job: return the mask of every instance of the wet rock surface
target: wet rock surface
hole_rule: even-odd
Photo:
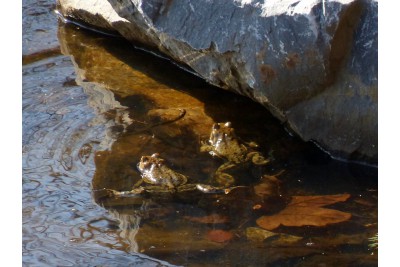
[[[58,0],[58,7],[63,15],[106,30],[116,30],[128,40],[138,42],[159,51],[181,64],[185,65],[212,84],[245,95],[262,104],[304,140],[313,140],[333,156],[377,163],[377,1],[283,1],[254,2],[229,0],[216,2],[200,1],[99,1],[89,6],[83,1]]]

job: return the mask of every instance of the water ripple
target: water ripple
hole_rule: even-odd
[[[93,154],[100,146],[109,147],[114,139],[106,136],[105,125],[112,126],[114,122],[100,114],[88,104],[89,98],[82,88],[70,83],[65,87],[65,73],[75,73],[71,61],[62,55],[23,66],[23,181],[23,261],[26,266],[126,266],[146,264],[146,266],[160,266],[160,262],[135,254],[127,253],[129,244],[122,240],[115,228],[117,224],[108,212],[93,202],[91,194],[91,182],[95,169]],[[96,91],[96,95],[109,97],[109,93]]]

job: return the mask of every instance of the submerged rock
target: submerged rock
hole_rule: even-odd
[[[145,1],[111,0],[99,0],[92,3],[76,0],[58,0],[58,9],[66,17],[81,21],[102,29],[117,31],[128,40],[141,43],[151,49],[162,52],[176,62],[187,67],[212,84],[249,97],[265,106],[290,129],[306,141],[313,141],[336,157],[361,160],[377,163],[377,16],[378,2],[373,0],[301,1],[290,0],[282,1],[260,1],[230,0],[212,1],[174,0],[170,1],[154,0]]]

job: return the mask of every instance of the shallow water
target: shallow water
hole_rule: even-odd
[[[377,234],[377,169],[334,161],[311,144],[306,144],[286,132],[279,123],[261,106],[247,99],[207,85],[204,81],[184,72],[167,61],[135,49],[122,39],[101,36],[70,25],[60,24],[57,29],[49,29],[47,33],[57,30],[58,41],[24,50],[23,84],[23,263],[27,266],[163,266],[176,265],[195,266],[200,265],[267,266],[314,266],[322,263],[328,266],[377,266],[377,252],[369,239]],[[258,151],[271,159],[268,165],[240,169],[233,172],[238,183],[248,185],[227,195],[180,194],[172,198],[163,194],[118,199],[107,197],[102,189],[129,190],[140,177],[136,165],[142,156],[158,152],[174,170],[188,176],[191,182],[205,182],[223,162],[199,151],[201,141],[207,140],[212,123],[230,121],[242,140],[258,142]],[[269,212],[253,209],[261,202],[248,189],[258,185],[261,174],[278,175],[288,200],[292,196],[350,194],[349,200],[328,207],[352,214],[350,220],[325,227],[306,226],[296,227],[280,227],[272,230],[274,237],[259,240],[263,233],[256,220]],[[267,202],[270,215],[279,212],[287,203],[280,205],[272,200]],[[182,119],[168,123],[179,115],[183,108],[186,112]],[[232,235],[226,242],[219,242],[218,237]],[[47,19],[40,19],[36,22],[52,20],[54,15],[47,14]],[[37,38],[32,31],[25,33],[31,39]]]

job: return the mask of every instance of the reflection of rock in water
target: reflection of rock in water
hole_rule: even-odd
[[[76,80],[77,84],[83,88],[85,93],[89,96],[88,101],[88,105],[93,108],[94,112],[98,115],[91,122],[89,126],[101,125],[105,125],[105,134],[99,145],[99,150],[109,150],[116,138],[114,129],[118,126],[122,126],[123,131],[133,122],[129,117],[129,114],[126,107],[121,105],[115,98],[114,93],[98,83],[94,82],[87,82],[85,76],[85,71],[79,68],[72,58],[77,76]],[[65,51],[65,46],[62,46],[62,52],[68,54],[68,51]],[[114,118],[111,119],[107,114],[113,114]]]
[[[144,253],[150,256],[157,257],[161,257],[168,261],[183,264],[179,261],[186,260],[181,256],[203,254],[205,251],[210,252],[222,249],[227,244],[213,242],[207,238],[207,233],[212,227],[204,227],[204,225],[196,224],[189,220],[184,220],[179,216],[174,218],[173,214],[177,211],[155,207],[150,207],[155,204],[150,201],[143,201],[142,206],[137,208],[137,211],[143,211],[144,218],[140,214],[140,212],[109,209],[110,214],[119,221],[120,237],[127,241],[130,245],[129,252],[138,253]],[[163,212],[168,213],[173,216],[166,220],[156,216],[149,218],[149,215],[156,215],[155,212],[159,212],[158,216],[161,216]]]
[[[80,87],[63,83],[71,78],[65,76],[74,72],[70,59],[62,55],[23,66],[23,108],[22,112],[23,126],[22,154],[23,225],[23,264],[29,266],[129,266],[139,264],[159,266],[154,260],[145,260],[134,254],[124,252],[124,241],[114,236],[115,231],[106,224],[95,230],[90,224],[94,221],[112,221],[106,211],[91,201],[91,181],[95,168],[93,160],[93,152],[98,148],[97,144],[104,140],[104,125],[94,122],[103,120],[102,115],[94,113],[92,108],[88,106],[88,98]]]
[[[140,220],[141,222],[141,218],[140,216],[135,214],[131,215],[127,214],[121,214],[115,210],[109,210],[110,214],[117,219],[118,219],[119,223],[119,227],[121,231],[120,234],[121,238],[122,238],[130,243],[129,251],[132,252],[139,252],[138,245],[136,241],[136,236],[139,230]]]
[[[134,121],[129,118],[129,112],[127,111],[127,107],[122,106],[119,102],[115,100],[114,94],[99,84],[82,81],[82,71],[77,71],[78,76],[76,80],[78,85],[79,85],[83,88],[85,93],[89,96],[88,105],[93,108],[98,115],[93,121],[92,119],[90,126],[101,125],[105,125],[105,134],[99,146],[99,150],[109,150],[116,139],[116,133],[115,129],[120,126],[122,127],[123,131]],[[112,118],[107,114],[113,114]],[[80,70],[77,67],[76,70]]]

